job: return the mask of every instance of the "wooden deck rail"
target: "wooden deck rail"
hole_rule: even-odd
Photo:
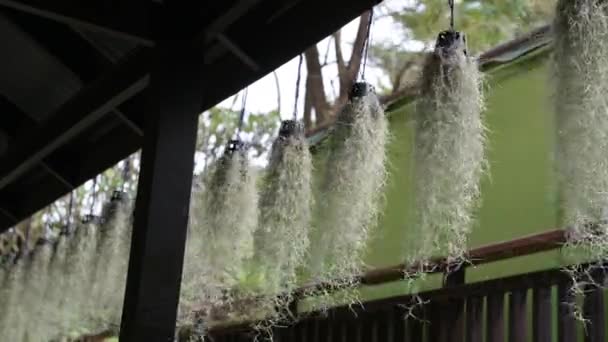
[[[482,246],[469,251],[467,257],[472,262],[463,266],[469,266],[480,265],[492,262],[536,253],[560,248],[566,242],[566,234],[564,230],[556,229],[507,241]],[[361,285],[377,285],[404,279],[404,274],[413,273],[421,267],[418,265],[409,266],[405,264],[401,264],[393,266],[371,270],[358,277]],[[314,293],[318,291],[330,292],[335,289],[328,283],[318,283],[304,286],[295,291],[295,298],[300,298],[307,294]],[[424,266],[425,273],[443,273],[446,269],[447,263],[445,258],[436,258]]]
[[[466,254],[471,263],[463,264],[464,268],[517,257],[558,249],[566,242],[566,230],[557,229],[526,236],[508,241],[481,246],[471,250]],[[370,270],[359,277],[360,285],[378,285],[401,280],[408,274],[420,269],[419,265],[409,266],[405,264],[400,264],[394,266]],[[307,284],[296,290],[293,296],[296,302],[291,305],[296,308],[298,300],[319,293],[328,293],[341,290],[327,283]],[[424,270],[428,273],[445,273],[447,263],[445,258],[438,258],[426,263]],[[244,322],[233,325],[229,325],[213,328],[212,333],[223,333],[230,331],[241,331],[250,329],[253,322]],[[459,291],[457,287],[450,287],[450,291]],[[366,308],[374,303],[370,302],[365,304]],[[437,291],[444,291],[447,289],[441,289]]]
[[[606,342],[605,290],[596,286],[587,286],[582,303],[583,316],[586,321],[585,325],[576,319],[573,312],[577,300],[570,291],[571,284],[570,279],[560,268],[542,271],[432,290],[416,294],[427,303],[414,309],[415,317],[408,316],[404,308],[412,303],[413,295],[403,295],[365,302],[363,306],[343,306],[334,308],[325,314],[316,312],[307,314],[294,324],[286,327],[275,327],[273,333],[275,342],[341,342],[345,341],[376,342],[480,342],[484,341],[501,342],[506,341],[521,342],[528,341],[530,335],[535,342],[552,342],[555,332],[558,342],[577,342],[580,334],[585,335],[585,342]],[[254,341],[256,333],[251,328],[238,330],[234,328],[212,331],[213,342]],[[601,284],[607,275],[602,272],[595,272],[596,281]],[[554,313],[558,321],[553,322]],[[558,296],[551,296],[554,290]]]

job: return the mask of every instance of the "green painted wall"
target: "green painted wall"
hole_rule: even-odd
[[[541,63],[525,63],[487,76],[487,110],[484,115],[488,129],[489,147],[488,153],[491,166],[490,177],[484,179],[482,205],[478,215],[479,219],[471,239],[471,247],[511,239],[557,227],[556,195],[551,163],[553,128],[546,66]],[[411,104],[390,115],[392,139],[389,148],[389,181],[386,193],[386,209],[369,248],[366,261],[370,267],[382,267],[402,262],[408,243],[416,243],[408,238],[411,227],[411,169],[412,123],[409,119],[412,109]],[[559,252],[555,251],[468,269],[467,281],[475,281],[532,271],[559,265]],[[369,289],[364,297],[382,297],[403,291],[402,287],[392,284]],[[440,277],[432,277],[422,288],[434,287],[439,284]]]

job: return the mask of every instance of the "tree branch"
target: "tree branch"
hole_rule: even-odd
[[[276,71],[277,70],[273,71],[273,75],[274,77],[277,94],[277,111],[280,115],[281,111],[281,95],[279,79]]]
[[[317,124],[326,121],[330,114],[331,109],[327,101],[324,86],[322,70],[319,59],[319,52],[317,46],[313,45],[304,52],[306,61],[307,70],[306,91],[308,96],[310,96],[311,106],[315,111]]]

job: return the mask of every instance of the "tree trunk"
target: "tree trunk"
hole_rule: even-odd
[[[326,121],[329,117],[331,108],[327,101],[325,92],[321,65],[319,59],[319,52],[317,46],[313,45],[305,51],[306,67],[307,65],[306,97],[310,96],[310,101],[312,109],[314,109],[316,118],[316,125],[320,124]]]

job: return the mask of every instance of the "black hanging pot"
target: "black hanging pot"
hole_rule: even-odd
[[[460,50],[467,56],[466,38],[466,34],[453,30],[447,30],[439,33],[436,40],[435,49],[436,53],[438,53],[446,55],[454,52]]]
[[[375,92],[374,87],[370,84],[366,82],[357,82],[352,85],[349,95],[350,99],[363,97],[369,94],[369,93],[373,93]]]
[[[285,120],[281,122],[281,125],[279,131],[279,137],[284,138],[289,138],[287,137],[303,134],[304,129],[302,123],[295,120]]]

